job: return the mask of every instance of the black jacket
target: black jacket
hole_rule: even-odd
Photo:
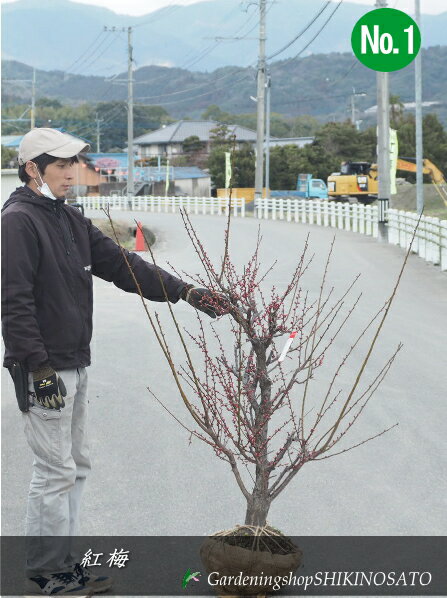
[[[52,200],[38,195],[25,185],[14,191],[2,210],[2,331],[6,349],[4,363],[6,367],[16,360],[24,363],[29,371],[33,371],[48,363],[55,369],[82,367],[90,364],[90,342],[92,334],[92,319],[93,299],[92,274],[97,276],[128,292],[136,293],[137,289],[118,245],[97,228],[75,208],[65,205],[63,200]],[[155,301],[166,301],[156,268],[136,254],[125,251],[145,298]],[[186,283],[158,267],[170,301],[176,303]]]

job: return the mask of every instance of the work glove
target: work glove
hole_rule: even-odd
[[[205,288],[199,287],[192,285],[187,285],[182,291],[180,296],[183,299],[195,308],[203,312],[212,318],[226,314],[230,312],[230,306],[228,301],[224,295],[220,293],[213,292]]]
[[[67,393],[66,388],[62,380],[57,374],[51,366],[47,366],[33,372],[32,371],[35,396],[35,401],[42,407],[49,409],[60,409],[65,407],[65,403],[63,397],[65,397]]]

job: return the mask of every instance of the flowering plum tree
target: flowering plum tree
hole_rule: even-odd
[[[251,259],[239,272],[229,255],[230,213],[225,232],[225,249],[220,267],[213,265],[187,214],[182,212],[184,225],[203,269],[203,274],[189,277],[197,284],[209,288],[215,297],[207,302],[217,310],[224,296],[227,303],[227,318],[231,341],[229,346],[211,323],[204,324],[198,311],[198,333],[183,333],[169,304],[186,360],[181,366],[175,364],[158,315],[150,313],[140,293],[148,318],[169,365],[180,395],[194,423],[189,425],[174,415],[164,403],[163,406],[190,434],[208,444],[219,458],[228,463],[246,502],[245,525],[265,526],[271,503],[287,486],[306,463],[325,459],[343,453],[382,435],[393,426],[350,444],[346,444],[346,438],[389,370],[401,345],[386,359],[381,369],[364,385],[359,384],[393,300],[405,265],[405,260],[391,296],[355,337],[327,380],[326,391],[313,392],[311,382],[326,364],[325,356],[349,321],[359,302],[360,296],[352,296],[358,277],[338,297],[334,297],[334,289],[326,289],[333,242],[329,250],[317,296],[312,299],[304,289],[302,280],[311,263],[308,240],[287,285],[281,291],[274,287],[266,291],[265,282],[274,265],[262,273],[259,256],[261,240],[259,232]],[[341,371],[359,347],[362,340],[367,342],[363,357],[354,359],[355,379],[348,389],[338,388],[337,382]],[[291,335],[295,342],[286,355],[280,349]],[[200,358],[193,361],[191,343],[197,347]]]

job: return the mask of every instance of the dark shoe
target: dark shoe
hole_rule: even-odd
[[[89,596],[93,593],[91,589],[86,587],[85,584],[80,583],[79,578],[72,571],[41,575],[25,579],[25,594],[40,595],[52,595],[73,594],[85,596]]]
[[[73,573],[76,577],[79,583],[84,586],[93,593],[99,593],[107,591],[111,587],[113,583],[113,579],[111,577],[103,575],[98,576],[92,574],[88,568],[83,567],[79,564],[76,564],[73,569]]]

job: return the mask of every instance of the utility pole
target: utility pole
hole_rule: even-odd
[[[133,50],[132,45],[132,28],[130,25],[128,28],[128,172],[127,195],[129,201],[134,196],[134,163],[133,140],[133,63],[133,59],[132,54]]]
[[[33,66],[33,74],[32,79],[2,79],[2,83],[31,83],[31,105],[22,115],[19,119],[9,119],[10,121],[15,120],[21,120],[28,110],[30,110],[30,129],[35,128],[35,110],[36,88],[36,70]]]
[[[96,149],[97,153],[100,153],[100,138],[101,134],[100,130],[100,126],[103,121],[103,119],[98,118],[98,113],[95,114],[96,130]]]
[[[356,120],[355,101],[355,88],[352,88],[351,101],[351,122],[353,126],[356,126]]]
[[[415,58],[415,122],[416,144],[416,203],[417,213],[422,214],[424,207],[423,171],[423,130],[422,107],[422,72],[421,63],[422,47]],[[415,22],[420,29],[420,0],[415,0]]]
[[[131,199],[134,195],[134,169],[133,134],[133,58],[132,35],[132,26],[120,28],[112,27],[111,29],[104,25],[104,31],[121,32],[125,32],[127,29],[128,39],[128,75],[127,80],[114,79],[114,82],[127,82],[128,92],[127,108],[128,112],[128,173],[127,188],[128,206],[131,207]]]
[[[36,70],[37,69],[33,68],[32,88],[31,105],[31,110],[30,127],[31,129],[35,128],[35,106],[36,84]]]
[[[359,130],[359,122],[362,122],[356,120],[356,115],[355,98],[358,97],[363,97],[367,95],[365,92],[356,92],[355,88],[353,86],[352,90],[351,99],[351,122],[354,127],[358,130]]]
[[[356,119],[356,115],[355,98],[358,97],[363,97],[367,95],[365,92],[356,92],[355,88],[353,86],[352,90],[351,99],[351,122],[354,127],[358,130],[359,130],[359,124],[357,120]]]
[[[377,72],[377,143],[378,165],[378,189],[379,211],[379,230],[382,240],[386,240],[387,232],[385,225],[387,219],[387,212],[389,204],[391,186],[390,165],[390,137],[389,132],[390,128],[389,109],[389,81],[388,72]],[[386,8],[387,4],[386,0],[376,0],[376,8]]]
[[[266,33],[266,0],[259,0],[260,21],[259,38],[258,72],[257,79],[257,130],[256,153],[255,191],[255,199],[262,199],[263,181],[263,165],[264,143],[265,115],[265,77],[266,57],[265,53]]]
[[[266,91],[267,89],[266,104],[266,132],[265,155],[265,176],[266,198],[270,198],[270,127],[271,105],[270,103],[271,99],[271,78],[270,74],[267,74]]]

